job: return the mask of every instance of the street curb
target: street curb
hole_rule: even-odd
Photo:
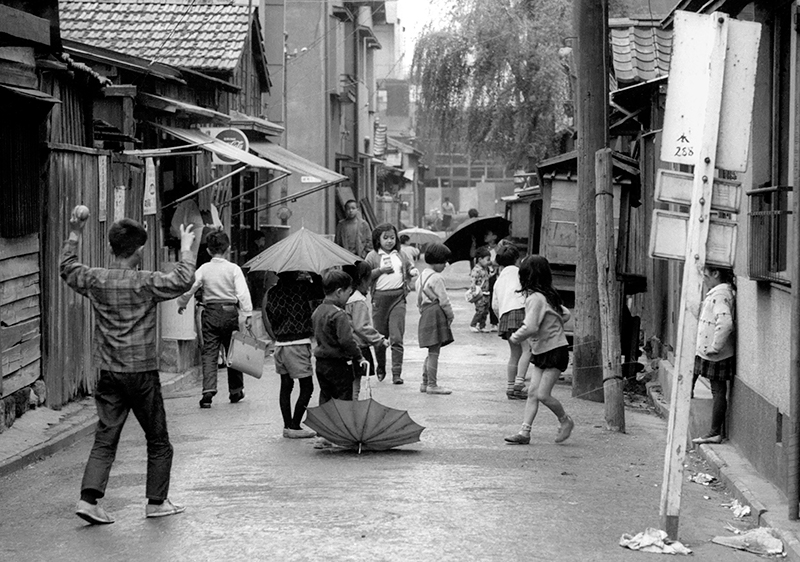
[[[724,484],[742,504],[750,506],[752,513],[760,524],[763,516],[769,511],[763,503],[759,501],[747,486],[730,468],[713,449],[711,445],[706,444],[702,444],[696,447],[700,455],[707,461],[718,480]]]
[[[49,439],[7,459],[0,460],[0,477],[4,477],[46,457],[50,456],[68,447],[94,432],[98,421],[96,412],[92,409],[91,413],[77,415],[84,415],[86,419],[77,423],[72,427],[54,436]],[[188,379],[192,379],[195,374],[195,369],[191,369],[183,374],[161,373],[171,378],[162,382],[162,391],[180,390]]]

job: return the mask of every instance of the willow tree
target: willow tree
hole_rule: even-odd
[[[451,0],[443,22],[426,26],[417,42],[412,67],[412,78],[417,90],[417,113],[421,136],[443,147],[460,146],[474,157],[499,157],[512,167],[524,166],[530,157],[536,161],[553,154],[557,135],[565,129],[568,121],[570,99],[562,52],[569,34],[571,7],[569,0]]]

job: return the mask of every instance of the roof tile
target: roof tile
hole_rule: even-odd
[[[634,83],[642,82],[668,74],[672,47],[672,31],[662,29],[652,26],[638,26],[611,27],[609,41],[613,57],[614,70],[616,78],[620,83],[620,87]]]
[[[191,68],[203,71],[233,71],[237,65],[245,46],[250,24],[249,6],[232,4],[198,4],[188,0],[109,0],[103,1],[59,0],[61,34],[63,38],[175,66]]]

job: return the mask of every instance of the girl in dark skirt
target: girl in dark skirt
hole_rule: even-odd
[[[564,324],[570,317],[570,311],[563,305],[559,295],[552,285],[552,274],[547,259],[536,254],[525,259],[520,266],[519,275],[522,293],[525,297],[525,319],[522,326],[510,336],[509,341],[519,343],[531,338],[532,362],[534,366],[521,431],[504,439],[509,444],[530,444],[531,427],[541,402],[557,416],[560,426],[555,439],[556,444],[565,441],[570,435],[574,427],[574,422],[566,413],[560,401],[550,394],[562,371],[566,369],[569,361],[568,344],[564,330]]]
[[[699,319],[692,389],[698,377],[703,376],[710,381],[712,396],[712,417],[710,430],[706,435],[693,439],[694,444],[711,443],[720,443],[723,438],[723,430],[727,409],[728,381],[733,379],[735,368],[734,342],[735,320],[735,300],[736,290],[733,270],[708,266],[704,270],[704,281],[708,291],[704,299]]]
[[[444,395],[451,394],[451,390],[438,385],[438,364],[440,348],[454,342],[450,326],[454,317],[453,311],[446,290],[444,279],[440,274],[444,269],[450,256],[450,250],[442,244],[435,243],[429,246],[425,253],[425,261],[429,266],[422,273],[417,281],[417,304],[420,310],[420,317],[418,329],[419,347],[428,349],[428,354],[424,362],[422,380],[419,391],[433,395]]]
[[[507,377],[506,392],[508,399],[515,399],[526,400],[528,395],[523,390],[526,375],[529,367],[531,355],[529,342],[515,343],[508,338],[521,327],[525,318],[525,298],[522,294],[519,278],[519,269],[516,264],[519,258],[519,252],[516,247],[511,244],[504,243],[497,246],[496,262],[500,269],[494,289],[491,306],[499,318],[499,336],[508,341],[510,353],[507,365]]]

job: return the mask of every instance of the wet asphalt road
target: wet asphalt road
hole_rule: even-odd
[[[199,386],[167,397],[166,404],[175,456],[170,497],[188,508],[184,514],[155,520],[144,519],[145,447],[141,430],[132,417],[126,426],[103,505],[117,518],[113,525],[92,528],[72,514],[83,469],[91,444],[90,438],[0,481],[0,561],[239,561],[262,560],[488,561],[531,560],[579,561],[654,560],[652,554],[628,551],[617,545],[622,533],[636,533],[661,524],[658,513],[666,422],[645,410],[626,410],[628,434],[607,433],[603,428],[603,405],[571,398],[569,386],[559,383],[554,392],[577,422],[573,437],[561,446],[553,443],[557,424],[554,416],[544,408],[534,423],[531,446],[506,446],[502,436],[518,430],[524,403],[505,398],[506,344],[494,334],[474,334],[466,330],[472,309],[455,289],[451,294],[456,310],[456,343],[442,350],[439,382],[455,390],[452,396],[427,396],[418,391],[423,351],[416,347],[416,306],[409,306],[404,386],[373,383],[373,398],[389,406],[408,410],[414,420],[426,427],[421,442],[390,451],[357,453],[347,450],[314,450],[311,441],[282,439],[277,376],[245,380],[247,399],[234,405],[227,402],[224,388],[210,410],[198,409]],[[726,534],[725,523],[734,521],[731,511],[719,505],[730,499],[724,492],[686,482],[683,491],[680,539],[695,550],[694,560],[749,561],[754,556],[709,543],[712,536]]]

